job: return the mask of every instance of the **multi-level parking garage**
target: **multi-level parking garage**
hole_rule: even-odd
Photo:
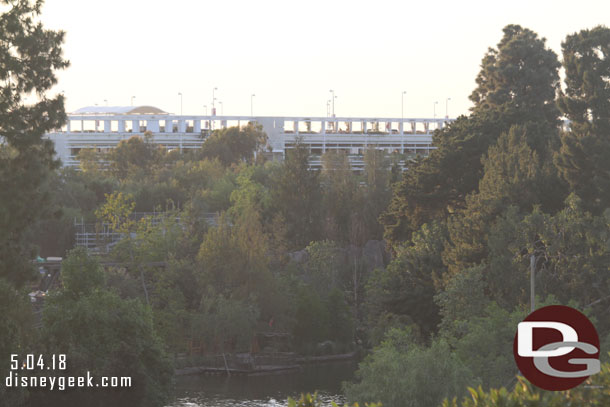
[[[67,123],[63,128],[48,134],[49,138],[54,141],[57,154],[65,166],[78,166],[77,156],[80,149],[95,149],[102,152],[113,148],[121,141],[136,135],[150,134],[150,140],[168,149],[186,149],[199,148],[213,129],[241,126],[253,121],[261,124],[268,137],[269,151],[274,159],[282,159],[288,149],[293,148],[298,139],[312,150],[311,164],[314,168],[320,165],[320,156],[329,150],[344,150],[350,157],[352,166],[356,169],[362,166],[362,157],[365,150],[369,148],[384,150],[388,153],[399,153],[403,159],[420,154],[427,155],[432,148],[432,134],[435,129],[443,127],[451,119],[356,117],[255,117],[251,116],[179,115],[169,114],[152,106],[108,107],[93,106],[80,109],[68,115]]]

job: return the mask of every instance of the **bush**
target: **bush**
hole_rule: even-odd
[[[518,382],[514,389],[510,391],[503,387],[499,389],[492,389],[486,393],[481,387],[477,389],[469,388],[470,396],[464,398],[460,404],[455,398],[451,401],[445,400],[441,406],[446,407],[494,407],[498,406],[523,407],[537,406],[552,407],[604,407],[610,405],[610,364],[606,363],[602,365],[600,373],[592,376],[583,384],[567,391],[555,392],[542,390],[530,384],[526,379],[519,377]]]
[[[382,343],[374,352],[361,363],[356,376],[360,379],[360,383],[348,383],[344,386],[349,401],[368,402],[381,402],[385,405],[396,407],[426,407],[439,405],[444,398],[464,395],[466,385],[475,381],[472,374],[450,350],[449,345],[443,340],[435,340],[428,349],[413,343],[411,329],[391,329]]]
[[[41,332],[40,355],[65,354],[67,363],[66,376],[86,376],[88,372],[99,381],[102,376],[131,377],[131,387],[110,389],[83,388],[62,392],[50,392],[46,389],[32,392],[31,405],[48,406],[77,405],[98,406],[161,406],[169,394],[173,373],[173,367],[153,326],[152,311],[137,299],[125,300],[103,287],[103,275],[99,264],[85,252],[77,250],[72,252],[65,262],[64,288],[47,299],[43,314],[43,327]],[[89,281],[81,281],[87,277]]]

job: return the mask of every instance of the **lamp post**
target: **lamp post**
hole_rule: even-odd
[[[530,302],[531,312],[535,311],[535,288],[536,268],[540,259],[543,258],[543,268],[544,266],[544,262],[547,258],[547,254],[543,246],[541,248],[540,246],[536,247],[537,245],[541,245],[541,241],[535,241],[533,251],[524,255],[523,258],[529,256],[530,262]]]
[[[136,96],[131,96],[131,106],[133,106],[133,103]]]
[[[537,251],[536,248],[530,256],[530,298],[531,312],[535,311],[535,277],[536,267],[539,259],[546,258],[546,253],[542,250],[538,249]]]
[[[214,87],[212,93],[213,93],[212,104],[212,114],[215,115],[215,99],[216,101],[215,95],[215,91],[219,89],[216,87]]]
[[[332,116],[334,119],[335,115],[335,110],[334,101],[336,97],[334,92],[335,91],[331,89],[329,92],[332,94],[332,99],[331,97],[332,105]]]
[[[327,100],[326,105],[326,110],[327,118],[330,117],[330,105],[331,101],[329,100]]]
[[[256,95],[255,94],[251,94],[251,116],[253,116],[253,99]]]
[[[401,119],[404,119],[404,96],[406,93],[406,91],[403,91],[401,95]]]
[[[207,115],[207,105],[202,106],[204,107],[204,115],[208,116]]]
[[[451,99],[450,97],[446,99],[446,113],[445,118],[448,119],[448,103]]]
[[[180,114],[183,115],[183,96],[181,92],[178,93],[178,94],[180,97]]]
[[[104,98],[105,106],[108,106],[108,101],[109,100],[105,99]]]
[[[433,105],[434,112],[433,117],[435,120],[436,116],[436,106],[438,103],[438,101],[435,101]]]

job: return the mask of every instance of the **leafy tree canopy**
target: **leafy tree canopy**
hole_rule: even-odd
[[[233,127],[217,130],[210,135],[203,145],[200,153],[203,157],[210,158],[217,158],[223,165],[227,166],[244,161],[250,163],[254,161],[256,154],[262,152],[262,149],[266,144],[267,135],[263,132],[261,125],[250,123],[246,126],[241,128]]]

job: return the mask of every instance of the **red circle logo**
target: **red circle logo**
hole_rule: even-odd
[[[520,323],[515,335],[513,348],[515,360],[520,371],[531,383],[545,390],[558,391],[568,390],[581,384],[591,375],[599,372],[600,368],[599,357],[599,339],[596,329],[584,314],[570,307],[555,305],[541,308],[533,312]]]

